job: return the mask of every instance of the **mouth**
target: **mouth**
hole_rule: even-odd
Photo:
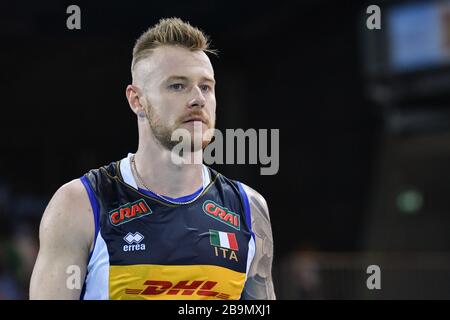
[[[204,123],[202,124],[207,124],[207,122],[203,117],[199,116],[191,116],[193,117],[189,117],[184,120],[183,123],[189,123],[194,122],[196,121]]]

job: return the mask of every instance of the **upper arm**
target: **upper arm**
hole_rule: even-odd
[[[92,210],[87,193],[80,180],[76,179],[60,188],[54,195],[46,208],[41,221],[39,233],[40,246],[38,256],[33,271],[30,284],[30,299],[79,299],[81,291],[79,284],[82,286],[86,272],[87,261],[93,240],[94,231],[94,224]],[[68,278],[72,276],[79,277],[79,279]]]
[[[260,194],[250,187],[243,185],[248,198],[251,212],[251,219],[252,229],[255,235],[256,249],[254,258],[252,261],[242,297],[244,299],[260,299],[269,300],[276,299],[273,285],[272,276],[273,248],[273,239],[269,213],[267,204],[265,200]]]

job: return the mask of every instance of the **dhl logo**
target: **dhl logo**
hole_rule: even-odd
[[[235,229],[240,230],[240,216],[233,212],[232,212],[227,208],[221,206],[210,200],[206,200],[203,205],[203,211],[208,215],[234,228]]]
[[[147,204],[144,199],[139,199],[137,201],[120,206],[120,207],[109,212],[109,216],[111,224],[115,226],[122,225],[120,224],[126,223],[138,218],[151,214],[152,212]]]
[[[148,280],[143,283],[148,287],[144,289],[132,289],[126,288],[125,291],[126,294],[137,295],[177,295],[181,292],[180,296],[190,296],[194,295],[208,297],[213,297],[226,300],[230,298],[230,295],[223,293],[212,291],[212,288],[219,282],[209,281],[193,281],[188,285],[189,281],[179,281],[175,286],[171,281]]]

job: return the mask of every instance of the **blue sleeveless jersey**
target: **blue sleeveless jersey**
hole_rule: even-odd
[[[90,255],[82,295],[84,299],[239,299],[243,290],[249,269],[255,250],[255,242],[251,227],[250,209],[247,196],[239,182],[228,179],[211,168],[206,168],[210,175],[210,180],[196,200],[188,204],[174,204],[141,192],[136,186],[131,177],[129,158],[90,171],[81,178],[88,193],[94,214],[96,233],[94,247]]]

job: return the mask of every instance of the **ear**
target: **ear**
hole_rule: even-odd
[[[141,104],[139,99],[140,99],[139,91],[137,87],[131,84],[126,87],[126,97],[129,103],[129,105],[132,110],[136,115],[140,112],[145,112],[144,108]]]

